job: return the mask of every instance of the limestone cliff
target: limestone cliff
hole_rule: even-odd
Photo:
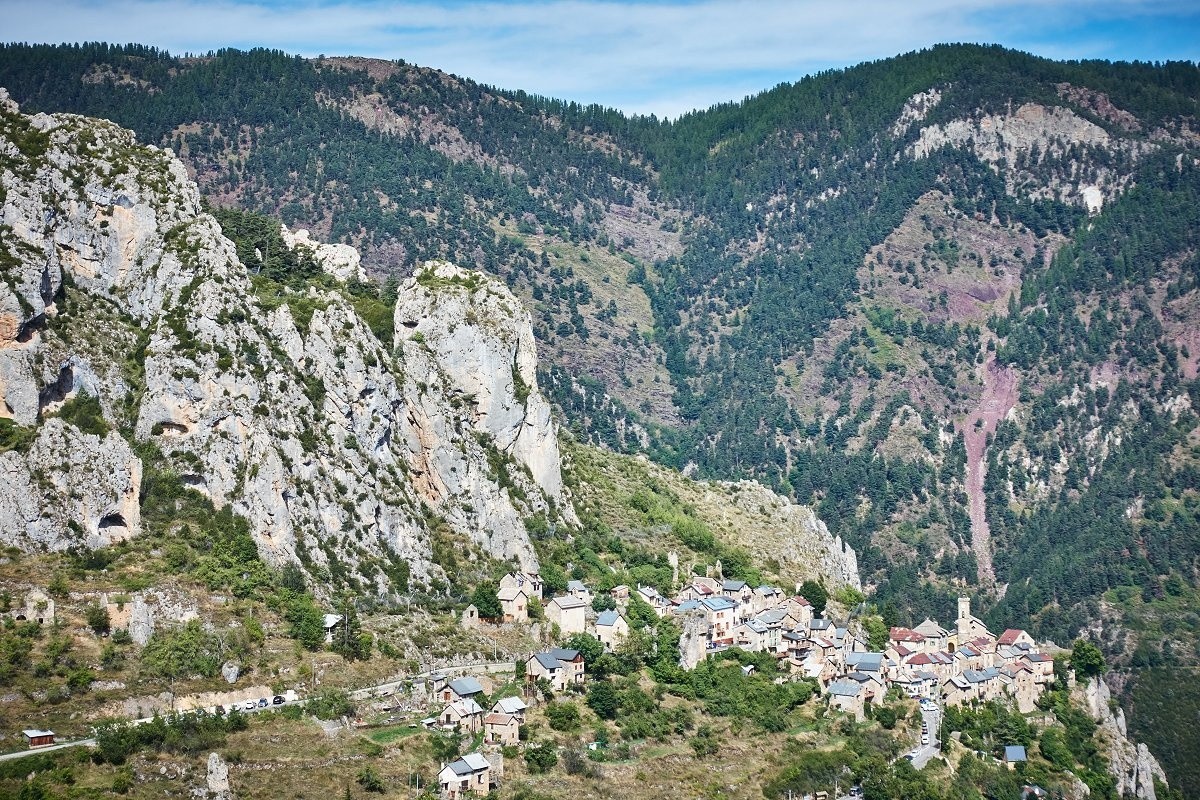
[[[249,276],[214,219],[202,211],[198,191],[172,153],[136,143],[131,133],[106,122],[70,115],[24,116],[1,92],[0,165],[3,234],[0,263],[0,410],[32,438],[32,444],[0,455],[6,490],[0,494],[0,534],[8,544],[49,549],[100,545],[140,532],[137,499],[142,466],[129,442],[152,442],[186,484],[248,518],[262,556],[275,563],[298,559],[320,576],[348,568],[383,590],[401,561],[420,579],[435,574],[430,537],[434,526],[492,556],[537,566],[522,520],[541,511],[553,522],[573,519],[562,489],[555,429],[535,381],[536,360],[528,318],[502,284],[440,263],[421,273],[474,286],[471,297],[435,290],[418,280],[406,287],[396,310],[407,334],[381,342],[360,317],[340,280],[362,277],[358,254],[289,234],[290,246],[308,248],[332,277],[297,290],[269,287]],[[111,433],[101,439],[47,416],[81,390],[98,396]]]
[[[1129,172],[1113,168],[1110,163],[1116,156],[1137,158],[1155,147],[1148,143],[1115,137],[1103,128],[1066,108],[1027,103],[999,114],[985,114],[921,128],[917,138],[906,151],[913,159],[922,159],[943,147],[967,149],[1002,175],[1010,194],[1057,201],[1083,206],[1094,213],[1127,188],[1131,178]],[[893,129],[893,134],[902,134],[936,104],[941,95],[935,89],[910,99]]]
[[[1115,782],[1117,794],[1122,797],[1132,796],[1144,800],[1156,800],[1155,780],[1167,785],[1166,775],[1157,761],[1144,744],[1136,742],[1128,737],[1123,710],[1118,707],[1114,715],[1111,693],[1107,685],[1100,678],[1092,678],[1085,684],[1077,686],[1076,693],[1081,696],[1084,706],[1099,725],[1098,738],[1107,749],[1110,772]]]

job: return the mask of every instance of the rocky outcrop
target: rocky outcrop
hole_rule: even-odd
[[[397,345],[420,343],[434,358],[432,363],[453,393],[467,403],[474,427],[487,434],[501,451],[511,454],[549,496],[561,500],[560,454],[549,405],[537,390],[537,358],[530,315],[503,284],[445,262],[429,262],[414,275],[398,299],[395,312]]]
[[[227,764],[218,753],[213,752],[208,756],[206,773],[205,788],[197,791],[196,795],[213,800],[234,800],[235,796],[231,789],[229,777],[229,768]]]
[[[366,282],[368,277],[361,264],[360,255],[356,249],[349,245],[334,243],[324,243],[313,240],[307,230],[301,229],[290,231],[286,226],[282,226],[281,233],[284,243],[293,251],[299,250],[306,251],[325,272],[344,282],[355,280]]]
[[[0,525],[4,542],[26,550],[60,551],[79,546],[94,548],[112,544],[140,533],[139,493],[143,464],[120,434],[111,431],[103,437],[82,431],[60,419],[46,419],[27,454],[11,451],[0,454]]]
[[[247,518],[262,555],[274,564],[298,559],[323,581],[336,572],[357,572],[382,591],[408,573],[423,581],[439,570],[431,561],[430,520],[483,553],[537,567],[523,520],[540,512],[551,524],[574,521],[560,481],[556,432],[535,381],[536,361],[528,318],[502,284],[443,264],[428,269],[476,287],[470,298],[415,283],[404,291],[397,316],[425,326],[425,342],[412,335],[381,343],[342,291],[313,286],[261,296],[214,219],[201,211],[198,191],[172,154],[136,143],[132,134],[106,122],[69,115],[24,117],[9,103],[3,112],[5,258],[0,300],[0,412],[31,428],[68,397],[97,383],[104,414],[132,440],[152,440],[186,484]],[[19,490],[0,496],[0,535],[17,546],[60,549],[81,538],[97,546],[138,532],[137,497],[141,465],[116,431],[101,439],[44,421],[28,454],[4,453],[0,467]],[[325,270],[346,281],[365,277],[353,248],[319,245],[303,233],[287,234],[292,247],[308,249]],[[62,503],[47,510],[38,504],[40,480],[56,487]],[[73,539],[65,535],[71,520],[83,528]]]
[[[907,150],[908,156],[919,160],[944,147],[965,148],[1004,175],[1009,194],[1086,206],[1091,212],[1125,189],[1131,179],[1132,169],[1128,166],[1152,145],[1114,137],[1108,131],[1067,108],[1027,103],[1002,114],[989,114],[921,128],[917,139]],[[897,123],[897,130],[904,130],[916,113],[907,111]]]
[[[1156,780],[1167,786],[1166,774],[1145,745],[1128,738],[1123,710],[1118,707],[1114,714],[1111,694],[1107,685],[1100,678],[1092,678],[1084,684],[1077,684],[1076,693],[1080,695],[1085,707],[1099,726],[1098,737],[1106,745],[1110,771],[1116,785],[1117,795],[1124,797],[1130,796],[1146,800],[1157,800],[1154,785]]]
[[[757,482],[745,480],[733,483],[711,483],[709,493],[718,492],[731,505],[749,514],[766,517],[766,524],[757,531],[747,530],[739,531],[739,543],[755,553],[768,553],[779,562],[781,574],[789,575],[798,581],[811,578],[825,582],[831,589],[846,586],[861,589],[856,552],[837,536],[832,535],[811,507],[798,505]]]

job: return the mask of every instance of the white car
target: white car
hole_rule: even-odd
[[[257,706],[256,701],[252,700],[247,700],[243,705],[244,710],[254,710]]]

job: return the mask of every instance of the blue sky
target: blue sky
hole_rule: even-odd
[[[1200,2],[1193,0],[771,0],[732,2],[725,0],[456,0],[452,2],[396,2],[392,0],[221,0],[0,0],[0,38],[9,41],[46,42],[81,41],[141,42],[179,53],[234,47],[268,46],[303,55],[356,55],[405,60],[504,87],[666,117],[742,97],[813,72],[883,58],[942,42],[993,42],[1057,59],[1096,58],[1151,61],[1200,59]]]

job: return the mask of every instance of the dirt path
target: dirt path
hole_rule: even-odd
[[[978,404],[962,424],[967,458],[966,469],[966,488],[969,500],[969,512],[971,523],[972,545],[977,561],[979,582],[985,586],[995,586],[995,581],[990,534],[985,512],[984,483],[986,468],[985,454],[987,437],[994,432],[998,424],[1017,403],[1017,373],[1010,367],[1000,368],[996,366],[994,355],[989,355],[981,370],[984,388]]]

